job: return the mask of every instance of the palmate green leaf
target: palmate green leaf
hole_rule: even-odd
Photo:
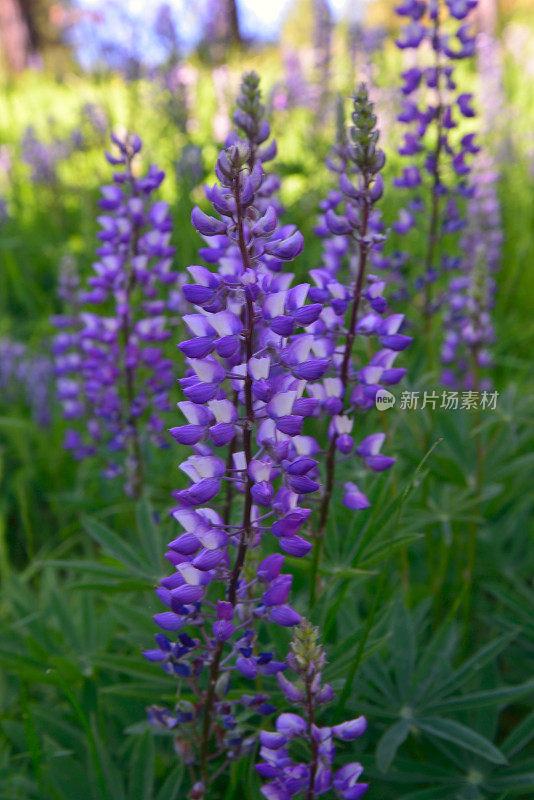
[[[360,564],[362,570],[365,570],[402,549],[425,537],[419,533],[410,533],[398,537],[388,542],[383,543],[367,551],[364,555]]]
[[[85,517],[82,521],[84,527],[87,532],[102,548],[107,553],[132,572],[139,576],[151,578],[152,574],[147,568],[147,564],[140,559],[136,551],[109,528],[93,518]]]
[[[99,694],[134,698],[153,702],[155,690],[158,692],[158,700],[162,699],[165,687],[164,688],[157,682],[135,682],[123,682],[99,687]],[[176,696],[176,687],[174,687],[174,695],[170,687],[167,690],[167,696],[171,698]]]
[[[87,769],[83,764],[72,758],[63,758],[61,759],[50,759],[47,763],[47,774],[57,795],[63,800],[89,800],[88,792],[89,788],[87,778]],[[95,799],[95,793],[91,791],[91,797]]]
[[[394,667],[396,681],[400,696],[404,700],[408,695],[415,668],[416,658],[416,640],[413,619],[403,602],[397,602],[394,608],[391,624],[391,650],[395,654]]]
[[[57,683],[56,677],[53,672],[48,670],[48,665],[44,664],[26,656],[20,655],[18,652],[10,651],[4,648],[0,648],[0,663],[6,671],[22,679],[26,680],[30,683],[41,684],[48,684],[53,685]]]
[[[121,580],[112,579],[106,580],[81,580],[73,583],[68,587],[74,591],[82,590],[87,591],[93,590],[111,594],[119,594],[139,592],[145,591],[151,584],[151,580],[147,577],[144,579],[124,578]]]
[[[339,655],[332,654],[331,658],[325,670],[325,677],[330,681],[343,677],[346,673],[347,664],[352,660],[358,640],[351,645],[346,641],[345,645],[338,648]],[[360,664],[364,664],[371,657],[381,650],[389,638],[389,633],[377,639],[367,642],[361,656]]]
[[[478,733],[458,722],[437,717],[428,717],[414,720],[415,725],[429,736],[451,742],[462,748],[467,749],[488,760],[493,763],[500,764],[506,764],[508,759],[492,743]]]
[[[106,800],[126,800],[126,795],[122,775],[120,770],[114,762],[109,749],[101,738],[96,722],[93,720],[91,727],[92,735],[95,745],[98,758],[98,765],[104,788]]]
[[[510,772],[506,775],[502,776],[497,775],[492,778],[492,785],[495,790],[505,791],[507,796],[511,796],[519,794],[524,797],[527,791],[534,792],[534,768],[527,772]]]
[[[399,747],[401,746],[408,736],[410,731],[410,723],[403,718],[387,730],[382,736],[377,744],[376,753],[376,762],[379,769],[384,773],[388,771]]]
[[[534,692],[534,679],[521,685],[501,687],[495,689],[473,693],[459,697],[451,698],[440,703],[431,703],[425,706],[425,711],[438,714],[458,711],[461,710],[469,710],[491,706],[504,706],[521,697],[530,693]]]
[[[479,674],[481,669],[497,657],[519,633],[519,629],[515,628],[512,632],[494,640],[480,649],[471,657],[464,662],[457,670],[453,671],[449,678],[440,684],[433,693],[429,696],[429,700],[439,697],[444,697],[463,686],[470,679]]]
[[[444,787],[436,787],[425,789],[421,789],[398,796],[396,800],[452,800],[451,792],[451,788],[449,785]]]
[[[104,669],[137,678],[152,681],[154,685],[158,685],[171,688],[176,686],[176,681],[164,674],[162,670],[154,669],[154,664],[147,662],[141,656],[137,659],[109,654],[104,654],[94,659],[94,664]]]
[[[501,748],[503,752],[509,759],[521,751],[530,742],[534,739],[534,711],[532,711],[510,732],[502,744]]]
[[[178,765],[171,771],[160,790],[157,794],[155,800],[180,800],[183,796],[181,789],[185,771],[185,767],[182,765]]]
[[[161,537],[160,538],[158,527],[154,519],[153,510],[146,495],[136,504],[136,519],[138,536],[142,547],[146,555],[148,562],[156,575],[162,568],[162,555],[163,551]]]
[[[152,800],[153,796],[155,753],[154,738],[150,731],[136,739],[132,752],[129,764],[128,787],[128,800]]]

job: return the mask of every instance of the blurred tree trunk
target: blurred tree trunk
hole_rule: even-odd
[[[236,0],[210,0],[208,7],[208,16],[207,25],[210,36],[218,43],[223,43],[227,45],[240,44],[241,38],[238,13]]]
[[[37,9],[34,0],[0,0],[0,38],[2,53],[8,69],[13,72],[20,72],[27,66],[29,57],[40,50],[40,38],[36,22]]]
[[[30,50],[30,36],[28,27],[19,0],[0,0],[0,37],[2,52],[7,68],[12,72],[19,72],[25,68]]]
[[[498,0],[479,0],[476,10],[477,21],[479,30],[491,36],[495,35],[498,16]]]
[[[242,42],[237,4],[237,0],[208,0],[205,10],[204,34],[200,47],[209,61],[221,63],[226,60],[228,53],[228,47],[241,46]]]

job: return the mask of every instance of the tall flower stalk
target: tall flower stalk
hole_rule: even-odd
[[[187,626],[192,633],[180,633],[174,644],[163,634],[156,635],[157,648],[146,653],[149,659],[162,662],[166,670],[185,679],[180,696],[191,698],[190,712],[150,709],[151,720],[176,730],[194,774],[191,797],[206,797],[219,765],[248,752],[249,735],[235,723],[235,702],[226,699],[232,671],[252,680],[259,674],[274,674],[286,667],[269,651],[258,651],[257,628],[261,621],[293,627],[301,618],[287,602],[293,576],[280,573],[284,556],[276,552],[259,560],[258,549],[267,534],[273,534],[282,552],[298,557],[308,554],[312,545],[298,532],[311,513],[302,500],[320,487],[310,475],[318,463],[308,455],[315,443],[302,433],[303,422],[318,406],[313,399],[302,397],[308,377],[320,377],[330,365],[328,359],[309,358],[308,337],[297,330],[315,322],[323,307],[318,303],[307,304],[308,284],[290,287],[291,275],[272,272],[301,252],[304,241],[298,231],[284,237],[273,205],[260,212],[256,197],[264,176],[258,160],[251,169],[249,144],[240,141],[220,153],[215,171],[219,182],[207,191],[218,218],[194,208],[191,222],[206,239],[225,236],[240,253],[216,273],[198,265],[188,268],[194,283],[183,285],[184,296],[197,310],[183,318],[193,337],[178,345],[187,359],[187,375],[179,381],[186,399],[178,404],[188,423],[171,429],[171,434],[179,443],[193,447],[193,453],[180,465],[192,484],[174,493],[178,504],[172,513],[186,531],[170,544],[167,556],[177,571],[163,580],[157,594],[169,609],[154,618],[165,631],[177,631]],[[238,704],[252,712],[273,713],[264,697],[244,696]],[[235,501],[228,510],[227,483],[234,485]]]
[[[328,430],[329,444],[325,457],[325,485],[318,512],[318,521],[314,538],[314,551],[310,593],[311,603],[315,600],[324,538],[332,501],[339,458],[350,456],[355,444],[351,435],[353,420],[349,417],[356,407],[366,409],[372,406],[382,383],[391,384],[401,379],[405,371],[392,368],[396,355],[410,343],[411,339],[399,332],[404,316],[397,314],[382,318],[387,306],[382,294],[385,284],[374,276],[366,274],[371,251],[378,253],[383,243],[380,221],[373,209],[383,193],[383,181],[380,174],[385,162],[384,152],[378,147],[377,120],[363,83],[354,96],[350,144],[341,137],[336,149],[334,168],[340,173],[339,184],[340,192],[333,192],[324,207],[326,211],[322,225],[325,230],[338,238],[338,246],[334,248],[335,255],[322,270],[310,272],[318,287],[312,296],[328,304],[328,310],[316,327],[316,343],[331,355],[333,376],[325,380],[321,386],[309,388],[323,403],[324,409],[332,419]],[[355,448],[355,453],[374,471],[384,471],[394,463],[395,459],[379,454],[385,435],[379,432],[367,437]],[[376,334],[384,348],[372,357],[370,364],[356,371],[353,361],[354,344],[358,336]],[[362,509],[369,506],[368,500],[356,485],[349,483],[345,485],[344,502],[350,509]],[[337,275],[345,256],[353,267],[352,282],[348,287],[341,283],[342,277]]]
[[[475,472],[473,489],[478,503],[482,492],[485,454],[480,412],[481,405],[489,403],[489,392],[492,386],[488,371],[492,364],[491,348],[495,340],[492,314],[497,286],[495,276],[500,266],[501,250],[503,238],[498,195],[498,174],[488,153],[482,150],[476,159],[473,177],[473,195],[468,204],[468,225],[462,239],[462,274],[450,282],[446,305],[445,328],[446,332],[441,350],[442,372],[442,383],[449,387],[474,392],[475,404]],[[464,573],[466,630],[469,623],[473,576],[476,553],[478,526],[476,522],[471,522],[466,551],[466,564]]]
[[[256,767],[257,772],[270,782],[262,786],[261,793],[269,800],[289,800],[296,796],[311,800],[331,791],[345,800],[356,800],[366,794],[369,784],[357,781],[364,770],[360,763],[352,762],[333,772],[336,749],[333,740],[352,741],[365,733],[367,725],[364,716],[329,727],[319,727],[320,707],[334,699],[334,692],[331,686],[322,682],[322,672],[326,662],[326,657],[319,640],[319,631],[303,619],[295,631],[287,661],[288,666],[294,675],[294,681],[289,680],[282,671],[277,676],[279,684],[288,702],[298,707],[301,713],[285,712],[276,718],[275,731],[260,730],[260,756],[262,760]],[[300,746],[298,752],[300,757],[304,746],[309,754],[307,761],[297,760],[290,752],[289,745],[296,741]]]
[[[123,139],[113,136],[119,155],[107,155],[108,161],[120,169],[114,174],[113,183],[102,188],[99,245],[93,273],[85,287],[71,289],[68,313],[55,317],[54,321],[59,331],[53,343],[58,396],[62,404],[65,418],[85,424],[85,431],[75,428],[66,431],[65,446],[78,459],[99,454],[110,459],[104,473],[107,478],[124,472],[126,493],[136,499],[141,494],[143,482],[143,436],[148,431],[150,440],[158,446],[166,446],[162,414],[170,410],[169,393],[173,381],[171,361],[163,356],[162,344],[170,337],[166,288],[176,284],[177,274],[171,270],[174,248],[170,245],[171,221],[167,203],[151,200],[165,174],[153,164],[144,176],[135,176],[133,163],[142,146],[138,136]],[[126,455],[121,460],[114,455],[122,452]]]
[[[395,232],[404,236],[415,228],[426,227],[425,243],[421,257],[421,268],[413,286],[422,296],[421,308],[427,337],[430,329],[430,320],[440,306],[442,300],[436,296],[435,286],[442,274],[458,267],[458,257],[442,251],[444,237],[455,234],[465,226],[460,200],[468,195],[469,156],[477,152],[472,132],[459,137],[453,133],[458,126],[457,112],[466,119],[475,116],[471,105],[472,95],[458,91],[454,78],[454,63],[474,55],[475,40],[470,31],[470,23],[465,21],[478,0],[404,0],[396,8],[398,15],[410,18],[396,42],[398,49],[418,51],[419,63],[402,72],[402,108],[397,121],[409,126],[399,153],[411,162],[393,182],[397,188],[410,190],[413,194],[392,226]],[[402,283],[408,279],[404,272],[410,259],[406,251],[396,254],[397,267]],[[460,22],[453,35],[449,32],[456,20]]]

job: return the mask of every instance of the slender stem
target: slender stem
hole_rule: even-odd
[[[234,493],[234,481],[228,480],[226,488],[226,495],[222,515],[225,526],[230,525],[231,517],[232,504]],[[227,475],[233,469],[233,457],[235,450],[235,437],[229,442],[227,456],[226,469]],[[238,395],[237,391],[234,391],[233,402],[237,407]]]
[[[126,422],[128,429],[128,445],[132,462],[132,481],[131,485],[132,495],[136,501],[141,496],[143,481],[143,468],[142,453],[136,417],[133,412],[135,397],[135,367],[128,365],[128,349],[131,333],[131,322],[130,315],[131,309],[130,300],[136,285],[136,278],[131,259],[136,255],[139,236],[139,229],[136,224],[133,232],[129,257],[129,269],[126,287],[126,301],[127,313],[123,315],[122,326],[122,355],[124,366],[125,387],[127,403],[127,411]],[[132,193],[135,197],[137,193],[131,169],[131,158],[128,158],[127,175],[132,187]]]
[[[357,235],[359,244],[359,252],[358,269],[352,301],[350,321],[346,338],[340,374],[342,385],[344,408],[348,385],[349,369],[354,341],[356,336],[356,328],[369,247],[366,240],[370,211],[370,202],[368,197],[369,179],[365,175],[364,200],[361,224]],[[325,491],[321,500],[318,525],[314,537],[314,548],[310,589],[310,605],[314,604],[317,592],[318,575],[322,553],[323,543],[335,479],[337,435],[334,431],[327,454],[326,463],[326,476]]]
[[[474,513],[478,518],[480,511],[480,505],[483,477],[484,449],[480,427],[480,409],[478,402],[480,391],[480,377],[478,361],[478,346],[473,346],[471,355],[473,367],[474,384],[473,389],[476,393],[477,401],[475,412],[475,431],[474,435],[476,456],[475,483],[474,487],[476,502]],[[464,623],[464,639],[467,639],[472,604],[473,574],[476,557],[478,523],[475,519],[470,526],[467,548],[466,566],[464,576],[465,590]]]
[[[439,242],[440,195],[438,191],[441,182],[440,177],[440,161],[443,144],[443,103],[441,82],[442,78],[442,67],[440,59],[440,5],[438,1],[432,39],[435,56],[436,82],[436,88],[438,104],[436,112],[437,124],[437,137],[434,152],[434,170],[431,194],[431,213],[427,241],[427,249],[424,266],[425,291],[424,306],[425,335],[428,341],[430,339],[432,311],[432,283],[427,279],[434,262],[436,248]]]
[[[308,721],[308,736],[311,743],[312,758],[311,758],[309,783],[306,795],[306,800],[314,800],[315,795],[314,788],[315,781],[318,765],[318,744],[313,734],[313,728],[315,724],[313,699],[313,695],[311,691],[311,682],[309,677],[306,677],[305,685],[306,691],[306,705]]]
[[[252,433],[254,426],[254,415],[251,377],[247,373],[244,383],[246,418],[243,430],[243,447],[247,468],[244,506],[240,540],[237,556],[233,566],[228,588],[228,600],[234,606],[236,605],[238,585],[251,535],[252,521],[252,498],[251,491],[253,483],[248,471],[248,467],[252,459]],[[210,670],[209,682],[204,705],[200,759],[200,771],[206,794],[208,789],[209,779],[208,767],[209,755],[209,741],[213,717],[213,710],[216,694],[216,686],[219,675],[224,642],[218,642],[215,649]],[[236,177],[233,188],[237,211],[237,229],[239,246],[244,269],[248,269],[251,265],[249,253],[245,243],[243,210],[240,201],[239,177]],[[253,353],[254,321],[254,309],[252,300],[246,296],[245,352],[247,364]]]

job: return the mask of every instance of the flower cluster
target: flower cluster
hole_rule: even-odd
[[[287,660],[289,668],[296,674],[297,681],[290,681],[282,671],[277,676],[279,684],[287,700],[302,709],[302,715],[288,712],[279,715],[275,724],[275,731],[261,730],[260,735],[260,756],[263,762],[256,766],[257,772],[269,782],[262,787],[261,792],[267,800],[291,800],[294,796],[304,797],[310,800],[331,791],[344,800],[356,800],[364,795],[369,784],[357,782],[363,771],[362,765],[356,762],[348,763],[334,772],[333,768],[336,751],[334,740],[351,741],[359,737],[365,732],[367,725],[365,718],[361,717],[330,727],[319,727],[317,723],[317,712],[320,706],[331,701],[335,697],[331,685],[322,683],[322,672],[327,658],[319,642],[318,630],[312,627],[305,619],[301,623],[296,629]],[[296,761],[290,752],[289,745],[295,740],[307,747],[309,754],[306,761]]]
[[[237,254],[230,261],[224,248],[217,273],[199,265],[188,267],[193,283],[183,285],[184,296],[197,310],[183,318],[192,336],[178,345],[187,360],[186,376],[179,381],[186,400],[178,403],[187,423],[170,429],[175,440],[194,449],[180,467],[190,480],[190,487],[174,492],[177,505],[172,513],[185,532],[170,544],[167,556],[177,570],[162,582],[157,594],[169,609],[154,618],[165,631],[178,631],[186,626],[201,635],[195,639],[190,633],[174,644],[159,636],[157,650],[146,653],[149,659],[161,660],[166,668],[185,678],[201,701],[187,723],[189,747],[196,751],[202,786],[209,784],[208,762],[212,754],[235,755],[238,732],[233,731],[230,753],[219,733],[229,721],[225,677],[232,669],[250,680],[260,673],[273,674],[286,667],[269,651],[259,650],[255,625],[261,620],[287,627],[299,623],[300,615],[287,603],[293,576],[281,572],[284,556],[279,552],[260,559],[255,555],[267,532],[283,552],[298,557],[306,555],[312,546],[300,531],[312,511],[303,507],[303,499],[320,488],[316,480],[315,440],[302,434],[304,420],[315,412],[318,402],[304,395],[307,380],[320,377],[329,366],[329,359],[309,357],[309,337],[302,330],[316,321],[323,307],[319,303],[306,304],[309,284],[290,287],[292,275],[279,273],[280,266],[302,252],[303,241],[300,233],[279,228],[275,206],[262,207],[263,167],[258,159],[251,165],[251,149],[243,140],[221,152],[215,169],[219,182],[207,191],[218,217],[207,215],[197,207],[192,212],[192,223],[207,240],[225,237]],[[205,667],[208,674],[206,688],[200,682]]]
[[[454,64],[473,55],[475,51],[475,39],[470,30],[469,14],[477,4],[477,0],[403,0],[396,8],[397,14],[409,20],[395,43],[400,50],[420,50],[419,63],[403,71],[402,106],[397,120],[407,126],[399,153],[410,161],[393,183],[397,188],[411,191],[411,198],[401,210],[391,228],[402,237],[425,224],[427,230],[423,267],[418,273],[414,289],[423,293],[423,314],[428,319],[437,309],[440,303],[434,296],[433,286],[442,273],[458,267],[458,259],[440,250],[443,237],[459,232],[465,225],[460,200],[470,194],[467,179],[470,171],[469,157],[478,151],[471,132],[462,135],[460,118],[473,118],[472,95],[458,91],[454,76]],[[405,270],[408,264],[408,252],[396,251],[389,262],[400,288],[400,294],[410,292]],[[449,29],[460,23],[451,35]],[[424,65],[428,54],[430,63]]]
[[[277,151],[276,140],[266,143],[270,135],[270,126],[265,117],[265,106],[261,103],[260,80],[256,72],[244,73],[233,119],[236,130],[229,134],[226,141],[226,148],[240,143],[245,145],[248,150],[247,167],[251,173],[257,165],[255,172],[254,204],[257,211],[266,212],[270,205],[277,215],[283,210],[275,195],[280,185],[279,178],[273,174],[265,174],[263,165],[275,158]],[[198,254],[210,264],[218,264],[221,272],[240,270],[241,256],[238,244],[233,236],[228,236],[223,228],[217,234],[209,228],[196,227],[204,237],[208,246],[201,248]],[[263,260],[273,272],[281,269],[284,260],[264,251]],[[295,226],[278,227],[277,235],[280,239],[297,232]],[[207,199],[213,204],[212,190],[208,188],[206,192]]]
[[[498,175],[488,153],[481,153],[477,158],[473,174],[474,192],[468,206],[469,223],[462,239],[462,274],[450,281],[445,322],[446,335],[442,346],[441,359],[443,364],[442,381],[445,385],[454,387],[459,385],[466,389],[484,390],[490,387],[489,379],[480,380],[480,369],[491,366],[491,356],[487,348],[494,342],[494,332],[491,313],[496,289],[495,274],[499,268],[503,235],[500,214],[500,207],[497,190]]]
[[[173,383],[172,362],[164,356],[162,345],[170,336],[167,314],[169,304],[161,288],[174,286],[178,276],[171,270],[174,248],[170,245],[171,221],[167,204],[151,198],[165,176],[154,164],[141,178],[134,174],[132,163],[141,149],[141,140],[136,136],[120,139],[114,135],[113,140],[118,150],[117,156],[107,154],[108,161],[121,169],[114,174],[113,183],[102,188],[99,246],[92,276],[88,279],[86,288],[78,290],[72,280],[62,288],[63,298],[71,300],[69,312],[53,319],[59,330],[53,344],[58,393],[66,420],[84,420],[85,434],[76,429],[66,431],[65,446],[79,459],[102,450],[108,454],[126,451],[123,465],[113,458],[104,473],[109,478],[125,470],[127,493],[138,496],[141,490],[142,468],[141,430],[147,430],[154,444],[166,446],[162,413],[169,410],[169,390]]]
[[[401,332],[404,321],[403,314],[387,314],[387,304],[384,296],[385,282],[367,271],[369,260],[380,260],[384,237],[380,215],[375,207],[383,193],[383,181],[380,173],[385,163],[384,153],[377,145],[379,135],[376,117],[363,83],[354,97],[350,141],[346,137],[343,124],[339,124],[338,142],[328,163],[331,170],[339,174],[339,190],[332,191],[322,206],[323,214],[315,231],[325,237],[322,268],[310,272],[316,286],[310,290],[310,298],[324,306],[319,320],[311,327],[314,351],[332,360],[330,371],[320,383],[312,383],[307,389],[319,403],[323,414],[330,418],[328,437],[330,443],[326,457],[325,490],[321,501],[317,534],[318,544],[316,554],[319,558],[334,485],[337,461],[355,454],[373,471],[386,470],[395,460],[379,453],[386,436],[382,433],[371,434],[356,446],[352,436],[354,410],[370,410],[383,386],[395,384],[403,377],[406,370],[393,366],[397,355],[410,344],[411,338]],[[356,367],[353,351],[357,340],[375,336],[382,347],[366,363],[364,354]],[[345,485],[344,504],[352,509],[363,509],[370,506],[366,496],[352,481]],[[349,275],[342,276],[347,266]]]
[[[50,357],[41,353],[31,352],[26,345],[8,338],[1,338],[0,343],[0,386],[3,402],[13,402],[21,397],[31,410],[33,418],[38,425],[45,426],[50,424],[52,414],[51,405],[51,393],[53,374],[53,366]]]
[[[39,184],[54,185],[57,181],[57,166],[59,162],[67,157],[70,151],[68,144],[57,137],[53,142],[48,144],[39,139],[33,126],[27,126],[21,141],[22,151],[22,160],[30,167],[32,183]]]

